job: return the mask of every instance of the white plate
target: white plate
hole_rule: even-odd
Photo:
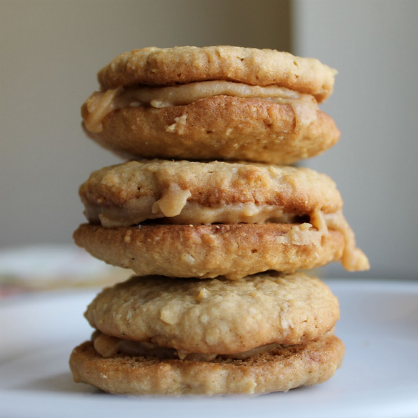
[[[0,417],[43,417],[115,417],[128,414],[132,415],[192,418],[239,416],[241,418],[253,416],[271,417],[308,414],[312,417],[418,417],[418,284],[374,281],[334,280],[327,282],[340,300],[342,318],[338,323],[337,334],[346,344],[346,357],[343,366],[332,379],[322,385],[255,397],[175,398],[132,398],[107,395],[87,385],[73,383],[68,367],[68,357],[74,346],[89,338],[91,330],[81,314],[94,295],[93,291],[74,291],[34,295],[3,301],[0,310]]]

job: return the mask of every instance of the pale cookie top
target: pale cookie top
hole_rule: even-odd
[[[212,80],[225,80],[260,86],[276,85],[312,95],[320,102],[326,99],[332,92],[336,71],[325,65],[316,59],[296,57],[286,52],[280,52],[275,50],[247,48],[228,46],[214,46],[201,48],[188,46],[162,49],[154,47],[133,50],[119,55],[98,73],[98,80],[103,89],[112,89],[123,86],[129,86],[139,84],[157,86]]]
[[[250,163],[200,162],[153,160],[132,161],[104,168],[91,174],[89,180],[80,186],[80,196],[86,208],[86,216],[93,223],[101,222],[105,227],[126,226],[142,222],[147,219],[165,218],[174,223],[198,224],[219,222],[224,223],[262,223],[268,219],[277,222],[286,222],[286,216],[292,215],[301,216],[311,214],[315,211],[321,211],[325,214],[338,212],[342,206],[342,199],[333,181],[327,176],[306,168]]]
[[[318,279],[310,277],[302,273],[283,275],[272,273],[252,276],[233,282],[223,279],[200,280],[196,279],[179,279],[175,281],[159,276],[136,277],[101,292],[89,306],[85,315],[91,325],[106,335],[138,341],[145,341],[191,353],[207,353],[226,354],[239,353],[264,345],[273,343],[284,344],[295,344],[320,338],[334,326],[339,317],[338,301],[325,284]]]

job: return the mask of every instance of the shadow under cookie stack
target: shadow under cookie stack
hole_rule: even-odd
[[[112,394],[248,394],[274,392],[323,382],[333,376],[344,356],[344,345],[333,333],[339,314],[338,300],[323,282],[300,271],[340,261],[348,271],[369,269],[367,257],[356,247],[353,233],[342,214],[342,200],[333,180],[308,168],[289,166],[300,159],[312,157],[332,146],[339,138],[339,132],[331,118],[317,107],[332,92],[335,71],[313,59],[295,57],[288,53],[226,46],[204,48],[182,47],[169,49],[147,48],[123,53],[98,73],[101,91],[93,93],[82,108],[83,123],[86,134],[102,146],[130,161],[96,171],[79,189],[89,223],[81,225],[74,234],[75,242],[95,257],[113,265],[133,269],[137,276],[102,291],[88,307],[85,316],[95,331],[91,339],[73,350],[70,365],[75,381],[88,383]]]

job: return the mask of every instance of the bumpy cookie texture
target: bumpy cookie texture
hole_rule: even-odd
[[[196,47],[185,46],[181,47],[162,49],[154,47],[139,49],[121,54],[99,72],[98,76],[99,82],[104,89],[113,89],[118,87],[139,84],[158,86],[209,80],[224,80],[262,86],[276,85],[314,95],[319,102],[325,99],[332,91],[336,71],[314,59],[297,57],[285,52],[228,46]]]
[[[93,256],[115,266],[129,268],[139,275],[162,275],[172,277],[187,277],[212,278],[222,275],[231,280],[237,280],[248,275],[268,270],[289,271],[318,267],[341,259],[345,246],[343,234],[337,231],[331,231],[323,236],[314,229],[301,229],[301,225],[278,224],[248,225],[244,224],[230,225],[145,225],[138,227],[116,228],[105,228],[100,226],[83,224],[74,232],[74,239],[77,245],[84,248]]]
[[[227,208],[235,204],[253,205],[257,208],[266,205],[279,207],[285,212],[291,212],[297,215],[307,215],[318,209],[325,213],[334,213],[342,208],[342,200],[334,182],[327,176],[316,172],[308,168],[299,168],[251,163],[200,162],[155,160],[132,161],[114,166],[106,167],[93,173],[88,180],[79,189],[80,196],[87,209],[98,208],[102,214],[114,207],[119,213],[117,218],[121,218],[128,212],[135,210],[144,214],[134,224],[147,219],[176,216],[180,214],[187,204],[198,204],[200,212],[204,207],[217,209],[221,206]],[[154,205],[158,201],[172,201],[174,206],[177,198],[183,192],[188,192],[176,215],[167,210],[158,211]],[[95,218],[89,216],[87,210],[87,215],[90,221],[97,222]],[[187,223],[201,223],[188,218]],[[196,210],[195,217],[200,215]]]
[[[324,283],[303,273],[296,273],[289,275],[270,274],[266,273],[231,282],[224,279],[217,280],[179,279],[175,281],[159,276],[136,277],[101,292],[89,306],[85,315],[91,326],[110,336],[138,341],[148,341],[158,345],[192,353],[232,354],[247,351],[256,347],[272,343],[285,344],[296,344],[320,338],[334,326],[339,317],[338,300]]]
[[[211,395],[234,394],[259,394],[278,391],[285,391],[300,386],[321,383],[331,378],[342,363],[344,355],[344,345],[336,336],[329,336],[318,341],[289,347],[243,360],[217,360],[210,362],[199,362],[180,360],[159,360],[154,358],[121,356],[113,358],[104,359],[95,351],[92,342],[86,342],[73,350],[70,360],[70,365],[75,381],[88,383],[110,393],[139,395],[154,394],[169,395],[200,394]]]
[[[254,99],[246,99],[223,96],[217,96],[197,101],[185,106],[176,106],[159,109],[148,107],[136,107],[120,109],[109,114],[103,120],[101,132],[95,133],[85,129],[85,133],[100,145],[124,158],[129,157],[195,159],[201,160],[212,159],[242,160],[264,162],[274,164],[290,164],[301,159],[314,157],[332,146],[338,141],[340,134],[332,118],[320,111],[316,112],[318,117],[303,130],[296,129],[296,116],[291,106],[286,104],[276,104]]]

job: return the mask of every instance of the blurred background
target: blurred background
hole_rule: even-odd
[[[301,163],[333,177],[345,201],[345,215],[356,233],[358,244],[369,257],[372,268],[369,272],[347,273],[336,262],[320,271],[324,277],[360,277],[398,279],[418,279],[415,267],[418,250],[418,223],[413,220],[418,202],[418,113],[416,103],[418,95],[418,2],[413,0],[358,0],[346,1],[324,0],[213,0],[209,1],[173,0],[0,0],[0,268],[9,262],[16,248],[42,244],[52,259],[60,260],[61,255],[51,249],[65,248],[72,243],[72,232],[84,219],[77,191],[92,171],[121,161],[84,137],[80,127],[80,106],[97,87],[96,73],[120,52],[148,46],[205,45],[225,44],[290,51],[297,55],[315,57],[338,70],[335,92],[321,108],[334,118],[342,133],[341,142],[321,156]],[[18,266],[25,262],[21,256],[13,262]],[[64,261],[74,267],[75,258]],[[42,255],[31,256],[39,261]]]

